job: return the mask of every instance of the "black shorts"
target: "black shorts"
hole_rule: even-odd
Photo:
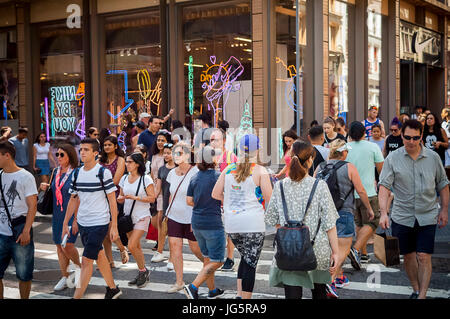
[[[196,241],[196,239],[191,229],[191,224],[182,224],[175,221],[169,218],[168,219],[167,223],[168,231],[168,236],[170,237],[183,238],[187,239],[191,241]]]
[[[100,226],[84,227],[78,224],[79,228],[80,236],[84,247],[83,256],[89,259],[93,260],[97,260],[99,252],[103,249],[103,242],[107,234],[108,234],[109,224]]]
[[[436,225],[419,226],[417,219],[413,228],[398,224],[392,221],[392,236],[399,238],[400,254],[403,255],[415,252],[419,252],[423,253],[432,254],[434,253],[434,247],[435,239]]]

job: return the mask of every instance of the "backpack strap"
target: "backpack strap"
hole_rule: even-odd
[[[9,211],[8,206],[6,202],[3,190],[2,180],[3,170],[3,168],[0,172],[0,188],[2,199],[4,205],[5,211],[7,215],[9,223],[10,228],[12,229],[12,218]]]
[[[77,189],[76,185],[79,173],[79,171],[82,166],[75,168],[74,172],[73,175],[74,173],[74,178],[73,182],[72,187],[76,192],[77,190]]]
[[[99,170],[98,176],[100,180],[101,185],[105,195],[107,201],[109,206],[109,203],[108,198],[104,184],[104,177],[105,167],[101,166]]]

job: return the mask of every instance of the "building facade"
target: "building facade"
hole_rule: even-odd
[[[119,133],[124,120],[143,112],[165,116],[170,108],[176,109],[174,117],[193,127],[194,115],[208,112],[216,123],[223,118],[234,128],[252,124],[255,129],[268,128],[276,131],[262,136],[273,154],[279,154],[281,133],[297,125],[296,112],[300,113],[302,135],[306,133],[312,120],[322,121],[325,116],[342,116],[349,122],[366,118],[368,106],[379,106],[381,119],[386,123],[403,112],[413,113],[416,105],[426,106],[438,115],[443,106],[450,104],[450,94],[448,85],[450,56],[448,49],[450,8],[446,1],[428,0],[299,0],[299,40],[300,68],[296,68],[296,0],[232,0],[228,1],[170,0],[43,0],[16,1],[2,0],[0,4],[0,117],[3,125],[28,127],[33,136],[43,130],[51,140],[71,135],[83,136],[90,126],[107,127],[113,132]],[[297,98],[297,80],[300,91]]]

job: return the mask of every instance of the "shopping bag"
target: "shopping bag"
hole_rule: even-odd
[[[150,223],[148,232],[146,238],[146,239],[151,240],[157,241],[158,239],[158,230],[154,227]]]
[[[390,236],[386,233],[382,233],[380,234],[375,234],[374,239],[374,254],[386,267],[400,264],[400,256],[399,241],[397,237]]]

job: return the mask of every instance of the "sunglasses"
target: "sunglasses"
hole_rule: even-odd
[[[403,135],[404,138],[409,141],[409,140],[414,139],[412,140],[417,141],[421,139],[421,136],[415,136]]]
[[[127,164],[131,164],[135,162],[131,160],[132,161],[128,160],[124,162]]]
[[[57,153],[54,155],[58,158],[59,157],[63,158],[64,157],[64,153]]]
[[[181,156],[185,154],[182,152],[175,152],[174,155],[177,156]]]
[[[165,148],[172,148],[173,146],[173,144],[171,143],[166,143],[162,146]]]
[[[395,132],[399,131],[399,129],[390,129],[391,132]]]

